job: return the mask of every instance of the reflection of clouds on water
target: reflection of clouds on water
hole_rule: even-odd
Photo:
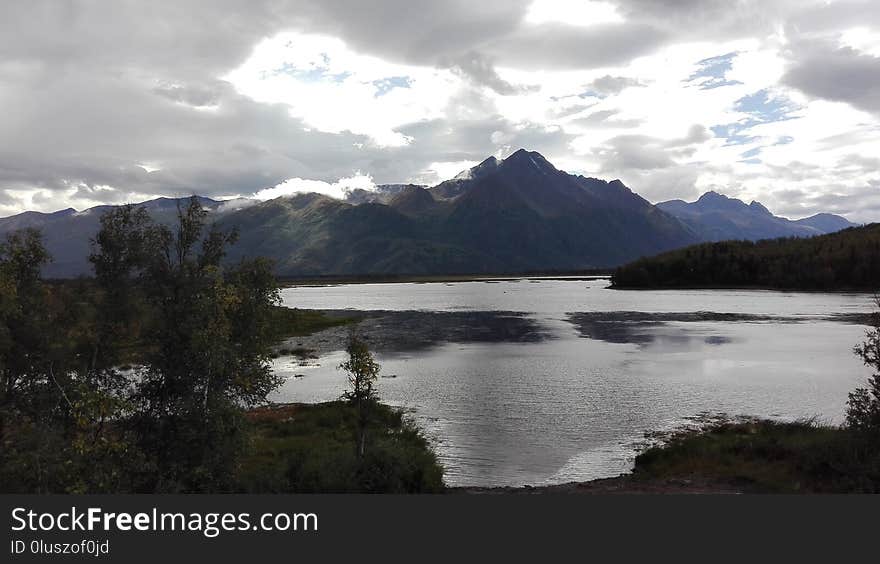
[[[736,321],[747,322],[767,321],[771,318],[751,316],[700,313],[696,314],[688,313],[650,314],[639,312],[590,312],[568,314],[568,321],[574,325],[580,337],[618,344],[634,344],[641,348],[650,347],[669,350],[699,348],[705,345],[716,346],[734,343],[733,337],[721,333],[725,328],[725,324]]]
[[[525,313],[513,311],[448,311],[440,312],[418,311],[364,311],[354,314],[362,318],[357,324],[357,332],[374,352],[389,354],[407,353],[427,349],[445,343],[501,342],[531,343],[553,338],[552,331],[540,321]],[[291,345],[314,350],[321,354],[345,349],[350,331],[350,326],[339,326],[308,336],[296,337],[287,341]],[[332,311],[332,315],[347,317],[353,316],[351,311]]]

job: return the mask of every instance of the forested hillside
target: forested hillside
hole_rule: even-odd
[[[812,238],[787,238],[757,241],[728,241],[695,245],[649,258],[644,258],[618,268],[612,278],[613,286],[619,288],[743,287],[819,290],[843,290],[847,289],[874,290],[880,286],[880,224],[872,224]]]

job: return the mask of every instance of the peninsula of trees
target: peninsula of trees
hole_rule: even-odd
[[[880,277],[880,224],[872,224],[812,238],[785,238],[757,241],[728,241],[700,244],[638,260],[616,269],[612,277],[612,285],[616,288],[757,288],[811,290],[854,290],[875,291]]]

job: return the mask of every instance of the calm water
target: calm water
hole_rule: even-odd
[[[865,380],[870,373],[850,351],[864,335],[865,326],[827,318],[872,311],[872,296],[862,294],[785,293],[758,291],[619,291],[606,289],[607,280],[521,280],[494,282],[370,284],[288,288],[282,293],[286,305],[298,308],[412,311],[525,311],[544,331],[548,338],[535,343],[443,343],[415,352],[392,352],[377,355],[383,367],[379,388],[383,401],[412,409],[417,420],[435,442],[451,485],[532,485],[613,476],[631,469],[635,446],[646,431],[669,429],[702,412],[739,414],[786,418],[817,416],[832,423],[841,421],[848,392]],[[338,351],[321,357],[316,366],[301,367],[291,358],[279,358],[274,367],[288,378],[275,397],[276,401],[318,402],[337,398],[345,387],[345,376],[335,369],[344,356]],[[675,315],[690,312],[741,314],[718,319],[711,314]],[[577,323],[582,312],[589,312],[587,323]]]

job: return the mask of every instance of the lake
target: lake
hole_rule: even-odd
[[[720,413],[790,419],[815,416],[828,423],[841,423],[848,393],[871,374],[851,350],[865,335],[864,315],[873,309],[871,295],[731,290],[622,291],[609,289],[607,278],[541,278],[458,282],[367,284],[292,287],[282,290],[284,305],[306,309],[350,309],[371,317],[362,329],[383,368],[378,387],[382,401],[408,409],[434,443],[451,485],[537,485],[615,476],[631,469],[636,449],[647,431],[670,430],[703,413]],[[346,386],[346,376],[336,368],[345,356],[341,349],[344,330],[291,341],[319,350],[319,359],[305,363],[291,356],[277,359],[273,366],[286,380],[271,400],[289,402],[321,402],[338,398]]]

